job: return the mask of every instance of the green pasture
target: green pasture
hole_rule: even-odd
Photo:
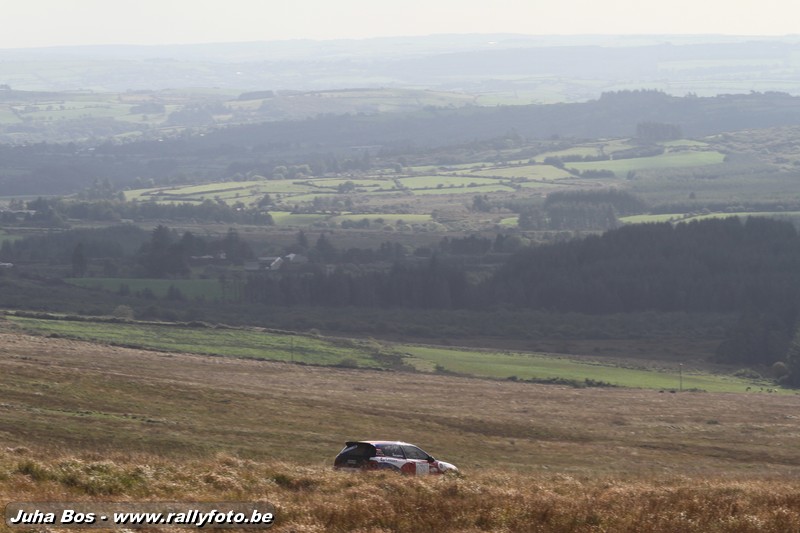
[[[223,182],[194,185],[157,187],[125,191],[125,200],[150,201],[161,203],[201,203],[206,200],[221,200],[230,204],[240,202],[251,204],[262,198],[264,194],[270,194],[276,202],[288,204],[313,202],[317,198],[324,198],[336,194],[338,186],[352,181],[358,194],[365,197],[407,191],[417,194],[473,194],[489,192],[514,192],[508,185],[509,180],[514,178],[525,179],[553,180],[570,177],[569,173],[551,166],[535,165],[522,167],[481,170],[481,175],[430,175],[395,178],[308,178],[300,180],[255,180],[239,182]],[[402,188],[397,187],[398,182]]]
[[[334,197],[335,193],[333,191],[327,192],[321,192],[303,194],[289,195],[285,196],[280,200],[285,204],[292,205],[298,203],[313,202],[317,198],[325,198]]]
[[[584,157],[593,157],[601,154],[596,146],[577,146],[564,150],[547,152],[536,156],[535,161],[541,164],[547,157],[573,157],[577,156]]]
[[[7,316],[6,318],[26,331],[44,335],[54,334],[83,340],[169,351],[195,353],[211,355],[300,362],[322,365],[336,365],[348,360],[362,367],[380,367],[379,363],[370,357],[370,349],[353,343],[339,343],[308,336],[264,332],[255,330],[200,328],[132,323],[115,323],[36,319]]]
[[[139,200],[141,201],[152,202],[158,204],[166,205],[171,204],[184,204],[184,203],[196,205],[200,205],[204,200],[203,198],[171,197],[154,196],[149,198],[145,197]]]
[[[749,387],[774,387],[770,384],[696,369],[690,365],[653,368],[610,361],[601,361],[534,353],[481,351],[464,348],[452,348],[399,344],[377,344],[373,341],[356,341],[305,336],[254,329],[239,329],[143,323],[114,323],[99,321],[38,319],[6,315],[7,319],[26,331],[44,335],[57,335],[91,341],[170,351],[300,362],[324,365],[346,364],[367,367],[385,367],[400,356],[420,373],[442,371],[487,378],[531,380],[565,380],[581,383],[592,380],[623,387],[657,389],[700,389],[711,392],[744,392]]]
[[[622,217],[618,220],[626,224],[653,223],[676,221],[684,218],[684,214],[657,214],[653,215],[645,214],[643,215],[637,215]]]
[[[489,162],[479,162],[475,163],[466,163],[442,165],[426,165],[409,167],[410,171],[415,173],[432,174],[439,172],[461,171],[470,170],[479,170],[483,168],[493,166],[493,163]]]
[[[507,178],[518,178],[544,180],[554,180],[575,177],[565,170],[549,165],[523,165],[525,166],[501,167],[492,168],[473,172],[469,175],[492,177]]]
[[[150,191],[154,191],[156,189],[136,189],[124,191],[125,200],[128,201],[136,200],[139,201],[146,201],[150,199],[149,195]]]
[[[5,241],[13,241],[18,240],[24,238],[20,235],[18,235],[10,234],[1,229],[0,230],[0,244]]]
[[[197,195],[206,195],[215,194],[232,190],[244,190],[254,186],[258,186],[264,184],[263,180],[256,181],[236,182],[220,182],[171,188],[162,188],[156,189],[160,192],[167,194],[184,196]]]
[[[268,193],[272,195],[277,194],[298,194],[307,193],[314,190],[312,187],[302,182],[295,182],[287,180],[276,180],[272,181],[265,181],[255,188],[261,192]]]
[[[413,195],[442,195],[465,194],[473,195],[477,194],[497,192],[514,192],[513,188],[509,186],[499,183],[492,185],[469,186],[459,187],[447,187],[431,189],[422,189],[412,190]]]
[[[467,187],[471,184],[479,185],[495,185],[503,182],[496,179],[483,177],[461,176],[430,175],[428,176],[421,176],[402,178],[398,180],[404,187],[414,190],[435,189],[440,187],[445,188]]]
[[[20,118],[15,115],[9,106],[0,105],[0,124],[16,124],[22,122]]]
[[[433,221],[431,214],[344,214],[338,216],[332,217],[331,221],[339,223],[346,220],[353,221],[360,221],[366,219],[372,222],[377,222],[382,221],[386,223],[394,224],[400,221],[411,224],[419,224]]]
[[[220,199],[230,204],[239,201],[246,203],[255,200],[259,200],[266,194],[258,187],[252,187],[254,188],[238,189],[232,189],[215,193],[213,195],[201,194],[194,195],[187,197],[189,200],[201,202],[207,199],[211,199],[215,200]]]
[[[546,181],[526,181],[515,184],[524,189],[535,189],[546,188],[555,186],[564,185],[564,182],[560,180],[550,180]],[[578,179],[574,176],[572,176],[573,179]]]
[[[262,181],[256,188],[264,193],[275,194],[300,194],[312,192],[315,190],[314,186],[307,184],[306,181],[315,181],[313,180],[304,180],[300,181],[284,180],[271,180],[267,181]]]
[[[604,362],[583,360],[532,353],[488,352],[459,349],[403,345],[396,348],[410,356],[408,362],[422,371],[432,371],[436,369],[475,376],[506,379],[514,376],[519,379],[545,380],[558,378],[580,382],[589,379],[623,387],[657,389],[678,389],[682,386],[679,369],[659,370],[640,368],[630,368]],[[687,389],[700,389],[712,392],[745,392],[747,387],[772,386],[727,375],[718,375],[691,369],[686,366],[683,371],[682,388]]]
[[[9,103],[8,107],[14,109],[23,116],[36,120],[71,120],[84,118],[107,117],[119,118],[130,113],[131,104],[120,101],[116,94],[90,93],[62,93],[57,95],[48,94],[42,96],[41,100]]]
[[[301,213],[297,214],[286,211],[271,211],[270,214],[272,217],[275,224],[279,226],[307,226],[320,221],[328,219],[328,215],[318,214],[305,214]]]
[[[636,145],[627,138],[619,138],[617,139],[607,139],[586,143],[584,146],[596,148],[599,154],[613,154],[617,152],[627,150],[632,148]]]
[[[538,163],[542,163],[547,157],[592,157],[599,156],[601,153],[599,147],[594,144],[589,144],[585,145],[575,146],[567,149],[547,152],[538,155],[533,159]]]
[[[176,202],[180,201],[176,198],[172,188],[149,188],[147,189],[137,189],[124,191],[126,201],[160,201]],[[191,200],[185,199],[182,201],[189,201]]]
[[[359,179],[337,178],[319,178],[310,181],[310,185],[315,187],[336,189],[337,187],[351,181],[357,189],[372,189],[387,190],[397,188],[393,179]]]
[[[173,280],[159,279],[125,278],[66,278],[65,281],[71,284],[87,288],[117,292],[122,284],[127,285],[132,294],[147,289],[153,292],[159,298],[166,296],[170,287],[173,286],[181,292],[185,298],[191,300],[199,298],[204,298],[210,300],[218,300],[223,297],[222,288],[218,280],[206,279],[179,279]]]
[[[83,102],[66,101],[62,103],[42,103],[35,105],[37,111],[23,111],[27,106],[15,106],[18,110],[23,112],[23,116],[29,117],[35,120],[50,120],[54,121],[65,120],[72,120],[84,118],[121,118],[129,115],[131,106],[105,101]]]
[[[749,217],[792,218],[796,218],[800,217],[800,211],[774,211],[772,212],[730,212],[699,214],[687,214],[681,213],[646,215],[637,215],[626,217],[621,217],[620,221],[627,224],[639,223],[662,222],[668,222],[672,221],[677,222],[718,218],[725,218],[736,217],[745,218]]]
[[[722,163],[725,155],[716,151],[687,151],[685,152],[668,152],[657,156],[637,158],[588,162],[566,163],[567,167],[581,171],[592,170],[609,170],[613,172],[619,177],[625,177],[628,172],[646,169],[653,169],[687,167],[695,167]]]
[[[659,143],[659,144],[668,148],[678,148],[682,147],[701,148],[709,146],[706,142],[699,141],[687,139],[679,139],[677,140],[667,141]]]
[[[335,223],[340,223],[344,221],[352,221],[357,222],[366,219],[373,223],[395,224],[399,222],[403,222],[409,224],[425,224],[433,221],[432,216],[428,214],[393,213],[361,214],[345,214],[337,215],[293,213],[285,211],[272,211],[270,213],[274,221],[277,226],[310,226],[316,223],[324,221]]]
[[[328,196],[337,192],[336,187],[348,181],[352,181],[358,189],[368,189],[364,193],[393,190],[395,186],[394,181],[377,179],[310,178],[301,180],[261,180],[234,182],[212,183],[179,187],[157,187],[146,189],[137,189],[125,192],[125,200],[131,200],[165,202],[199,202],[220,199],[230,204],[239,201],[246,203],[261,199],[264,194],[282,195],[282,200],[292,202],[312,202],[317,196]]]
[[[796,211],[777,211],[773,212],[736,212],[714,213],[702,214],[686,218],[686,220],[702,220],[714,218],[724,218],[737,217],[741,218],[754,217],[762,217],[779,218],[783,217],[788,218],[793,218],[800,217],[800,212]]]
[[[539,163],[543,162],[547,157],[593,157],[605,154],[610,155],[617,152],[633,148],[633,146],[628,139],[612,139],[588,143],[562,150],[552,151],[537,155],[534,160]],[[571,162],[566,165],[572,166]]]
[[[287,192],[291,189],[302,191],[308,191],[307,187],[299,188],[288,183],[285,191],[274,191],[270,190],[269,184],[276,183],[262,180],[239,182],[221,182],[195,185],[158,187],[125,191],[125,196],[127,201],[135,200],[144,201],[150,200],[179,202],[186,201],[201,202],[205,199],[213,199],[218,196],[223,197],[235,198],[237,193],[241,196],[253,195],[257,192]]]

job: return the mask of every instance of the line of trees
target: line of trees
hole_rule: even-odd
[[[76,247],[81,244],[81,253],[86,261],[92,258],[106,258],[120,260],[131,257],[149,238],[148,232],[136,226],[130,225],[118,225],[104,228],[88,229],[76,229],[64,231],[53,230],[43,234],[27,236],[21,239],[11,240],[4,240],[0,246],[0,260],[13,263],[28,262],[44,262],[58,264],[71,264]]]
[[[186,276],[189,272],[189,263],[192,256],[213,255],[227,263],[241,265],[247,260],[252,259],[255,255],[247,242],[241,239],[236,230],[231,228],[223,238],[210,240],[195,235],[189,231],[185,232],[179,237],[176,232],[163,225],[158,225],[151,233],[149,241],[144,243],[138,251],[135,258],[142,277],[160,278],[170,276]]]
[[[741,316],[717,351],[719,361],[743,364],[770,364],[784,359],[794,337],[800,315],[800,235],[791,223],[764,218],[699,220],[675,225],[664,223],[626,226],[586,238],[523,249],[508,256],[494,272],[469,268],[465,256],[479,256],[507,248],[506,238],[469,237],[443,240],[436,246],[412,254],[406,248],[387,242],[377,251],[338,250],[326,235],[320,235],[312,246],[305,234],[298,233],[296,248],[312,257],[311,265],[296,272],[256,273],[240,278],[238,291],[244,301],[269,305],[441,309],[484,309],[496,307],[596,314],[657,312],[735,313]],[[240,263],[254,255],[233,229],[220,239],[204,239],[186,232],[181,236],[161,225],[150,233],[124,226],[90,233],[64,232],[5,242],[0,250],[0,260],[47,259],[55,254],[78,271],[97,253],[120,257],[134,257],[140,275],[151,277],[181,276],[187,272],[187,259],[193,255],[226,253],[226,262]],[[361,267],[358,262],[394,261],[392,268]],[[800,373],[800,355],[794,371]],[[141,243],[131,252],[131,242]],[[339,264],[331,272],[330,261]]]
[[[503,306],[552,311],[603,314],[654,311],[739,313],[741,317],[717,351],[719,361],[748,364],[770,364],[784,358],[794,332],[800,306],[800,239],[794,226],[784,222],[760,218],[730,218],[677,224],[648,224],[623,227],[598,236],[522,250],[512,256],[498,271],[485,279],[474,279],[455,256],[434,255],[425,263],[398,265],[389,270],[364,273],[340,272],[278,277],[254,276],[246,281],[249,300],[276,305],[312,305],[434,308],[445,309]]]
[[[548,195],[543,206],[526,206],[520,209],[518,224],[520,228],[528,230],[608,230],[620,226],[618,217],[647,212],[647,204],[633,193],[613,189],[598,191],[571,191],[555,192]]]
[[[516,253],[488,280],[463,285],[464,273],[460,262],[452,255],[448,261],[435,254],[425,265],[397,267],[372,279],[356,274],[329,278],[328,283],[334,284],[346,279],[349,285],[392,285],[400,282],[412,284],[417,279],[420,285],[406,287],[409,294],[444,293],[445,289],[433,289],[427,285],[434,279],[459,291],[439,301],[470,307],[504,304],[563,312],[616,313],[647,311],[725,312],[754,310],[791,316],[800,301],[800,240],[792,224],[760,218],[748,218],[744,223],[735,218],[720,220],[695,221],[674,226],[668,223],[627,226],[598,236],[526,249]],[[469,238],[458,245],[472,247],[478,252],[492,249],[491,239]],[[375,297],[368,300],[378,305],[395,305],[396,299]],[[360,305],[356,300],[340,298],[340,305]],[[422,306],[437,305],[423,298],[418,303]],[[322,303],[310,292],[309,303]]]
[[[720,311],[776,308],[800,295],[800,243],[795,227],[788,223],[762,218],[749,218],[744,222],[736,218],[696,221],[675,225],[667,223],[626,226],[597,236],[525,250],[515,255],[495,277],[494,282],[501,299],[521,306],[559,310],[604,313],[640,311],[650,309],[666,311]]]
[[[104,275],[116,275],[120,269],[125,269],[125,275],[152,278],[178,277],[189,275],[189,265],[193,256],[212,256],[217,258],[221,264],[241,265],[255,255],[250,245],[232,227],[224,236],[217,238],[206,238],[187,231],[181,234],[163,225],[159,225],[150,232],[133,225],[120,225],[97,229],[83,229],[60,231],[51,231],[45,234],[29,236],[18,240],[5,240],[0,247],[0,261],[15,263],[41,263],[70,265],[73,276],[81,276],[86,273],[91,262],[100,260],[107,264],[104,268]]]

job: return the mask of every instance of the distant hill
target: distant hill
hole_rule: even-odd
[[[692,92],[702,95],[749,91],[797,91],[800,86],[800,38],[791,37],[653,36],[539,36],[489,35],[443,35],[352,40],[316,41],[310,40],[158,46],[95,46],[0,50],[0,82],[15,89],[47,91],[80,90],[111,91],[200,87],[215,87],[240,91],[269,90],[318,90],[352,87],[409,87],[486,93],[499,92],[532,102],[557,101],[583,101],[598,97],[602,91],[647,87],[681,95]]]
[[[412,114],[352,115],[322,117],[306,121],[276,122],[220,129],[183,146],[204,146],[226,144],[243,146],[298,145],[316,145],[329,148],[356,145],[389,145],[398,143],[414,146],[439,146],[503,136],[513,132],[527,138],[549,138],[555,136],[593,138],[636,135],[637,124],[645,122],[669,123],[679,126],[685,136],[693,137],[744,129],[800,124],[800,98],[784,93],[758,93],[713,97],[673,97],[657,91],[624,91],[617,93],[606,93],[599,98],[585,103],[448,109],[435,108]]]
[[[90,151],[58,145],[0,146],[0,156],[5,160],[5,169],[0,175],[0,185],[7,194],[67,193],[82,189],[92,178],[107,179],[120,185],[130,184],[137,177],[155,177],[212,172],[218,177],[235,167],[235,172],[247,172],[268,161],[283,159],[307,162],[313,154],[352,154],[365,146],[374,154],[387,149],[397,153],[413,153],[417,151],[510,136],[531,139],[632,137],[641,123],[661,123],[674,126],[689,138],[733,131],[800,124],[800,97],[782,93],[758,93],[713,97],[673,97],[657,91],[626,91],[605,94],[598,99],[586,103],[488,107],[432,108],[410,113],[391,113],[328,115],[304,120],[288,120],[213,129],[201,128],[195,136],[184,131],[174,138],[116,144],[98,142]]]

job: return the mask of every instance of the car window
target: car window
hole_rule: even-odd
[[[386,457],[401,458],[405,458],[402,450],[399,445],[391,444],[380,444],[375,447],[381,452],[377,455],[382,455]]]
[[[347,447],[340,452],[340,455],[346,455],[352,457],[369,457],[373,455],[372,450],[372,446],[368,444],[364,443],[358,443]]]
[[[410,459],[421,460],[427,460],[429,456],[426,452],[414,446],[404,445],[402,448],[405,454],[406,458]]]

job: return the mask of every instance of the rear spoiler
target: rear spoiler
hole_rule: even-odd
[[[365,446],[373,449],[374,450],[376,449],[375,445],[369,442],[363,441],[348,441],[345,443],[345,447],[357,446],[358,445]]]

